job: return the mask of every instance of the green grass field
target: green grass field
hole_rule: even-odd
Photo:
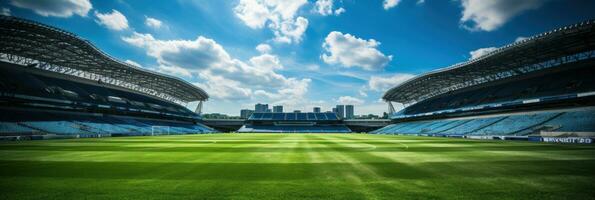
[[[561,145],[521,142],[483,141],[441,138],[347,134],[213,134],[200,135],[138,137],[12,142],[0,142],[0,199],[255,199],[479,199],[595,199],[595,145]]]

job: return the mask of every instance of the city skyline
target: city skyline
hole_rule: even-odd
[[[274,105],[271,110],[268,103],[257,103],[253,105],[254,109],[240,109],[240,118],[247,118],[253,113],[281,113],[286,112],[284,113],[291,112],[312,112],[316,113],[327,112],[331,112],[336,113],[338,117],[346,119],[352,119],[356,116],[355,111],[355,105],[336,105],[328,110],[324,110],[319,106],[313,106],[310,110],[306,110],[294,109],[296,110],[287,109],[282,105]],[[369,115],[372,113],[360,113],[360,115]],[[237,116],[235,115],[229,115],[232,116]]]

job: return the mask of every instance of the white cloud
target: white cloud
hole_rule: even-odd
[[[190,78],[194,77],[193,76],[192,73],[188,70],[184,68],[176,66],[173,66],[159,65],[156,71],[167,74],[175,76]]]
[[[347,11],[342,7],[339,8],[334,11],[334,14],[338,16],[339,15]]]
[[[358,98],[349,96],[342,96],[337,100],[337,104],[338,103],[346,105],[362,105],[364,102],[365,101]]]
[[[297,43],[301,42],[302,36],[308,25],[308,20],[303,17],[296,17],[296,13],[303,5],[307,4],[307,0],[295,0],[291,1],[281,0],[240,0],[239,4],[234,9],[234,14],[249,27],[253,29],[259,29],[265,27],[268,22],[268,27],[275,35],[274,41],[282,43]]]
[[[260,1],[246,0],[241,0],[239,4],[234,8],[234,12],[238,18],[239,18],[248,26],[253,29],[263,28],[266,22],[268,21],[271,14],[267,5]]]
[[[222,76],[218,75],[214,75],[209,72],[204,72],[200,77],[205,81],[202,83],[196,83],[194,84],[204,89],[213,97],[217,99],[224,100],[243,100],[251,97],[253,93],[252,89],[246,87],[240,82],[236,80],[226,78]]]
[[[482,48],[469,52],[470,56],[471,56],[470,60],[472,60],[480,57],[494,51],[498,49],[497,47],[488,47],[486,48]]]
[[[148,17],[146,17],[145,21],[145,25],[147,25],[147,26],[152,28],[159,29],[162,25],[162,21],[159,20],[154,18]]]
[[[134,61],[130,60],[125,60],[125,63],[129,64],[136,67],[142,67],[140,64]]]
[[[384,0],[383,3],[383,7],[386,11],[387,10],[396,6],[400,3],[401,0]]]
[[[367,97],[368,95],[366,92],[366,87],[362,87],[358,92],[360,96]]]
[[[89,0],[32,0],[11,0],[11,4],[16,7],[28,9],[33,10],[36,14],[47,17],[49,16],[66,18],[67,17],[71,17],[72,15],[87,16],[88,12],[92,9],[92,5]]]
[[[396,74],[392,76],[371,76],[368,82],[368,88],[371,90],[380,92],[384,92],[391,88],[396,86],[416,76],[412,74],[403,74],[399,73],[401,74]]]
[[[515,41],[515,42],[519,42],[530,38],[527,37],[520,36],[516,38]]]
[[[8,8],[2,8],[0,11],[0,15],[9,16],[11,16],[11,10]]]
[[[204,89],[214,98],[222,100],[234,100],[261,99],[270,102],[277,102],[287,105],[295,104],[303,99],[308,90],[311,79],[299,79],[282,75],[274,71],[284,68],[277,56],[266,53],[252,58],[245,62],[232,58],[221,45],[211,39],[200,36],[193,40],[162,40],[156,39],[150,34],[142,34],[134,32],[131,36],[121,38],[126,42],[132,45],[146,49],[147,55],[154,57],[159,65],[158,71],[201,81],[193,81],[197,85]]]
[[[376,70],[381,69],[389,63],[392,59],[392,55],[387,56],[378,50],[377,47],[381,44],[373,39],[367,40],[355,37],[349,34],[344,34],[340,32],[334,31],[326,36],[323,46],[325,53],[321,55],[321,57],[325,63],[332,64],[339,64],[345,67],[360,67],[367,70]]]
[[[325,16],[333,14],[333,0],[318,0],[315,2],[315,6],[314,8],[317,13],[321,15]]]
[[[126,17],[120,12],[114,9],[111,13],[107,13],[103,14],[104,13],[95,12],[95,16],[96,16],[98,20],[96,20],[97,23],[103,25],[109,29],[114,30],[123,30],[128,28],[128,21]]]
[[[461,0],[463,11],[463,15],[460,21],[463,27],[473,31],[492,31],[500,27],[512,18],[520,14],[525,11],[539,8],[546,0],[491,0],[487,1],[483,0]]]
[[[323,16],[334,15],[339,15],[345,12],[346,10],[343,8],[342,7],[335,10],[333,10],[333,6],[334,2],[333,0],[318,0],[315,2],[314,11],[315,12]]]
[[[258,45],[257,45],[255,49],[262,54],[270,53],[272,48],[271,47],[270,45],[266,44],[260,44]]]
[[[308,64],[310,65],[306,65],[305,68],[307,71],[318,71],[320,68],[320,66],[316,64]]]
[[[157,59],[158,63],[167,66],[177,66],[182,68],[194,70],[205,69],[212,67],[216,67],[222,70],[229,71],[233,71],[232,65],[234,64],[232,59],[223,48],[213,40],[200,36],[195,40],[157,40],[150,34],[142,34],[134,32],[132,36],[128,37],[123,37],[123,40],[128,43],[139,47],[143,47],[147,49],[147,54]]]
[[[276,56],[268,54],[264,54],[262,55],[250,58],[249,62],[254,66],[258,66],[267,70],[270,70],[283,69],[283,67],[280,62],[278,58]]]
[[[269,25],[273,30],[275,37],[273,40],[280,43],[286,43],[290,44],[293,42],[298,43],[302,41],[302,36],[307,28],[309,21],[305,18],[301,17],[297,17],[295,21],[290,19],[291,20],[286,20],[279,24],[271,24]]]

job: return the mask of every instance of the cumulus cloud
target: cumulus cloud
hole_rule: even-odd
[[[87,16],[88,12],[92,9],[92,5],[89,0],[54,0],[50,1],[40,0],[11,0],[11,5],[18,7],[33,10],[37,14],[46,17],[50,16],[57,17],[64,17],[62,18],[70,17],[75,14],[81,16]]]
[[[416,76],[412,74],[399,73],[391,76],[371,76],[368,82],[368,88],[371,90],[380,92],[384,92],[391,88],[396,86]]]
[[[208,72],[201,73],[200,78],[206,81],[194,84],[204,89],[213,97],[222,100],[242,100],[250,98],[253,94],[253,90],[244,86],[242,83],[236,80],[226,78],[223,76],[218,75],[214,75],[210,72],[206,71]]]
[[[159,20],[154,18],[148,17],[144,17],[146,18],[145,21],[145,25],[152,28],[159,29],[162,25],[162,21]]]
[[[283,67],[277,56],[272,55],[268,54],[264,54],[262,55],[250,58],[249,61],[252,65],[257,66],[258,66],[267,70],[270,70],[283,69]]]
[[[140,64],[134,61],[130,60],[125,60],[125,63],[129,64],[136,67],[142,67]]]
[[[167,74],[175,76],[190,78],[194,77],[190,71],[190,70],[181,67],[175,66],[173,66],[161,65],[157,67],[156,71]]]
[[[0,15],[9,16],[11,16],[11,10],[8,8],[2,8],[0,11]]]
[[[516,0],[492,0],[488,1],[482,0],[460,0],[463,8],[462,17],[460,20],[462,26],[467,29],[474,31],[492,31],[500,27],[514,17],[525,11],[539,8],[546,0],[524,0],[520,1]]]
[[[115,30],[119,31],[120,30],[128,29],[128,21],[126,17],[120,12],[114,9],[113,9],[111,13],[103,13],[95,12],[95,15],[97,18],[96,22],[108,28],[108,29]]]
[[[306,18],[301,17],[297,17],[294,22],[292,19],[284,21],[279,24],[275,23],[269,25],[273,30],[275,37],[273,40],[280,43],[286,43],[290,44],[293,42],[298,43],[302,41],[302,36],[306,30],[309,22]]]
[[[168,74],[202,80],[194,83],[204,89],[215,98],[223,100],[256,99],[263,98],[270,102],[282,102],[286,105],[298,102],[307,92],[311,80],[287,77],[275,71],[284,68],[277,56],[266,53],[251,58],[245,62],[231,57],[223,47],[213,40],[200,36],[193,40],[160,40],[155,38],[150,34],[135,33],[130,36],[121,39],[132,45],[146,49],[147,55],[156,59],[159,66],[157,70]]]
[[[296,17],[296,13],[303,5],[307,4],[307,0],[295,0],[291,1],[279,0],[240,0],[239,4],[234,9],[235,15],[249,27],[253,29],[259,29],[265,27],[268,23],[268,27],[275,35],[274,41],[282,43],[300,43],[303,35],[308,25],[308,20],[305,18],[300,16]]]
[[[347,105],[362,105],[364,102],[364,100],[355,97],[349,96],[341,96],[337,101],[337,103]]]
[[[386,11],[387,10],[396,6],[400,3],[401,0],[384,0],[383,3],[383,7]]]
[[[325,41],[322,46],[325,52],[320,56],[325,63],[332,64],[339,64],[344,67],[360,67],[367,70],[376,70],[381,69],[389,63],[392,59],[392,55],[387,56],[381,52],[376,48],[381,44],[373,39],[367,40],[359,38],[349,34],[344,34],[333,30],[325,39]]]
[[[262,54],[270,53],[272,48],[271,47],[270,45],[266,44],[260,44],[256,46],[255,49]]]
[[[482,48],[469,52],[470,56],[471,56],[470,60],[472,60],[480,57],[494,51],[498,49],[497,47],[488,47],[486,48]]]
[[[269,8],[262,2],[250,0],[241,0],[239,4],[234,8],[234,12],[238,18],[239,18],[248,26],[253,29],[263,28],[265,24],[269,19],[270,13]]]
[[[343,8],[342,7],[335,10],[333,9],[334,3],[334,1],[332,0],[318,0],[315,2],[314,11],[315,12],[323,16],[334,15],[339,15],[345,12],[346,10]]]

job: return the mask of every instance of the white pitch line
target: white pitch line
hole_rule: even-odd
[[[362,150],[367,151],[371,151],[376,149],[378,147],[375,145],[363,143],[364,144],[370,146],[367,148],[362,149]]]
[[[407,150],[409,148],[409,146],[401,142],[396,142],[402,145],[403,147],[404,145]]]

